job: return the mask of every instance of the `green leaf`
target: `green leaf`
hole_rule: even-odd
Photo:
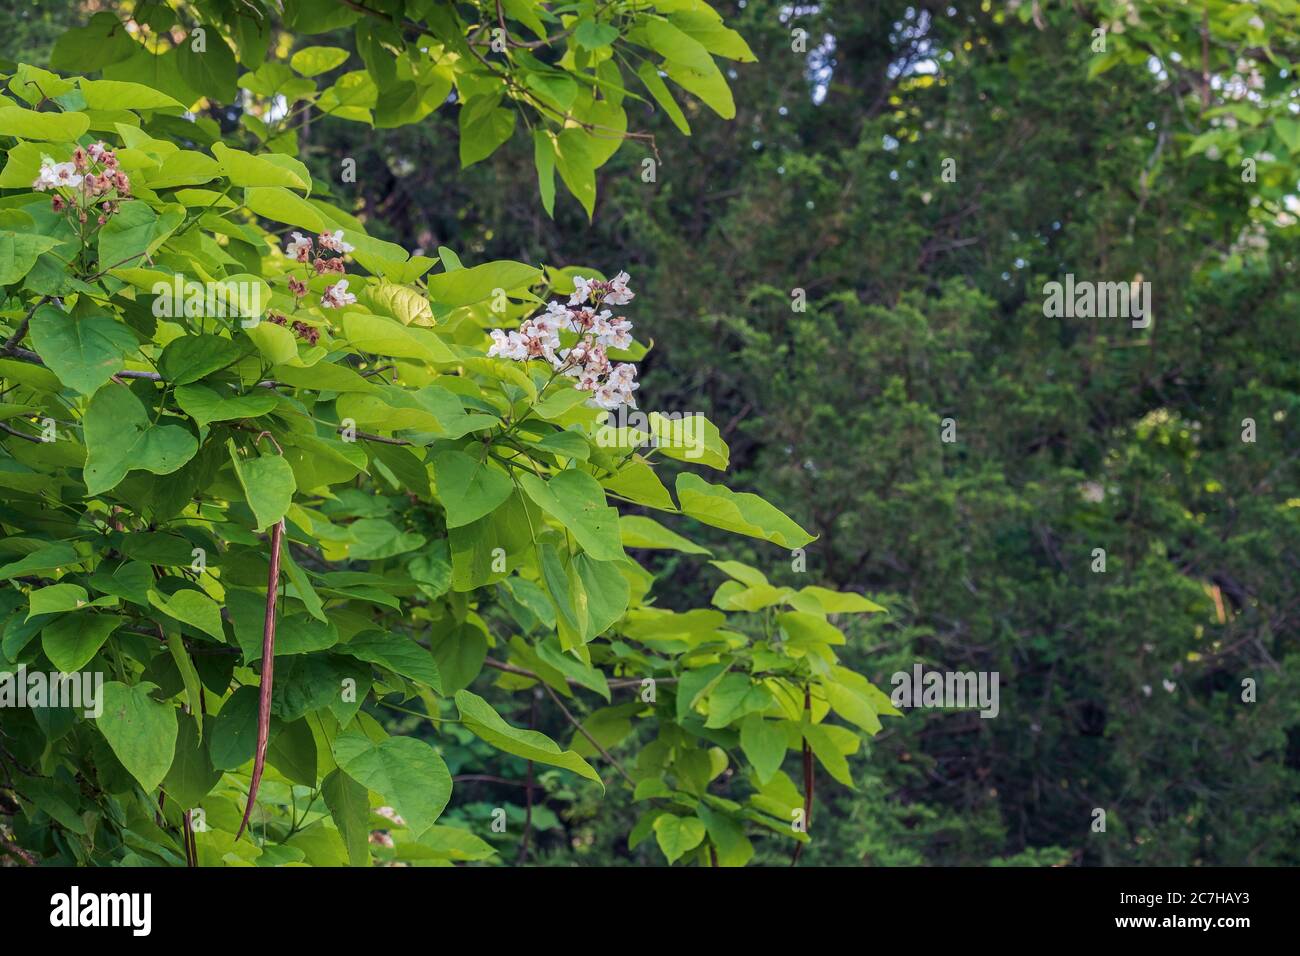
[[[555,139],[556,167],[563,181],[570,191],[579,201],[590,219],[593,215],[596,195],[595,164],[590,145],[590,135],[579,128],[571,127],[563,130]]]
[[[227,446],[239,482],[255,518],[255,530],[263,531],[283,519],[292,503],[293,495],[297,488],[293,470],[287,461],[280,455],[263,455],[253,458],[242,458],[233,441],[229,439]]]
[[[275,408],[279,400],[275,393],[264,389],[244,395],[223,395],[209,386],[194,384],[178,387],[174,393],[178,405],[200,426],[206,426],[213,422],[260,417]]]
[[[139,347],[136,337],[126,325],[105,316],[85,316],[76,318],[60,309],[46,305],[36,310],[31,319],[30,330],[35,350],[64,384],[86,395],[93,395],[110,377],[123,369],[125,357]]]
[[[451,776],[444,761],[428,743],[413,737],[389,737],[378,743],[357,733],[345,733],[334,741],[334,754],[340,769],[365,787],[382,795],[405,819],[412,833],[418,836],[434,824],[449,801],[452,790]]]
[[[752,858],[755,852],[752,844],[745,834],[743,825],[732,817],[718,810],[713,809],[701,802],[695,810],[706,826],[709,838],[715,848],[718,865],[724,867],[744,867]]]
[[[6,135],[28,140],[59,142],[75,142],[89,129],[89,117],[83,112],[39,112],[12,105],[0,106],[0,128]]]
[[[710,61],[708,69],[698,70],[678,62],[667,61],[661,66],[665,73],[679,85],[696,96],[724,119],[734,119],[736,112],[734,102],[730,88],[720,70]]]
[[[12,285],[25,276],[32,268],[40,255],[59,245],[59,241],[51,237],[0,229],[0,286]]]
[[[827,679],[821,683],[830,708],[839,716],[860,727],[872,736],[880,731],[882,725],[874,708],[866,697],[861,696],[849,687]]]
[[[531,286],[541,278],[541,271],[524,263],[508,260],[501,260],[444,272],[428,277],[426,285],[429,299],[440,306],[450,309],[476,304],[493,297],[497,288],[507,292]]]
[[[618,29],[610,24],[587,19],[583,19],[579,24],[574,33],[575,38],[579,45],[587,49],[592,50],[611,45],[619,35]]]
[[[326,776],[322,785],[322,795],[347,850],[350,863],[354,866],[366,866],[369,862],[369,803],[367,789],[340,770],[336,769]]]
[[[460,143],[459,148],[462,169],[486,158],[509,139],[513,133],[516,120],[515,111],[497,106],[500,96],[473,97],[461,107],[459,118]]]
[[[181,674],[186,693],[186,700],[191,715],[196,723],[198,735],[202,738],[203,701],[199,678],[193,662],[185,647],[183,639],[178,632],[172,631],[166,635],[168,648],[172,658]]]
[[[268,746],[267,761],[292,783],[315,788],[317,781],[317,768],[318,754],[315,739],[306,718],[300,718],[288,723]]]
[[[120,210],[108,220],[98,233],[98,263],[101,270],[137,265],[141,258],[153,254],[184,220],[185,208],[177,203],[164,207],[161,215],[143,201],[135,200],[122,203]]]
[[[361,660],[377,664],[405,677],[426,685],[440,693],[444,693],[439,667],[430,651],[424,648],[410,638],[394,632],[364,631],[338,647],[340,651]]]
[[[814,598],[827,614],[847,613],[884,612],[884,607],[855,592],[841,592],[817,586],[805,586],[799,593]]]
[[[237,92],[236,82],[237,64],[234,55],[224,39],[221,30],[211,23],[203,23],[205,43],[203,49],[195,49],[193,40],[182,43],[175,47],[176,67],[184,81],[197,92],[219,103],[230,103],[236,100]]]
[[[548,130],[538,129],[534,131],[534,161],[538,176],[539,192],[544,209],[550,217],[554,218],[555,181],[555,150],[551,134]]]
[[[669,492],[653,469],[644,460],[634,459],[622,467],[615,476],[605,479],[602,483],[605,488],[635,503],[670,512],[676,512],[677,508]]]
[[[150,604],[172,618],[211,636],[218,641],[224,643],[225,639],[222,627],[221,611],[216,602],[205,594],[192,588],[182,588],[167,598],[152,589],[149,594]]]
[[[202,733],[190,721],[181,721],[178,726],[174,760],[163,782],[163,788],[169,802],[174,802],[184,809],[191,809],[198,806],[221,778],[222,772],[212,766],[207,746],[203,744]],[[209,729],[214,724],[214,718],[206,716],[205,720]]]
[[[630,598],[630,586],[615,562],[593,560],[589,554],[583,552],[573,559],[587,599],[588,639],[602,634],[616,623],[627,611]]]
[[[482,698],[466,690],[460,690],[454,696],[463,725],[478,737],[501,751],[529,760],[569,770],[600,784],[603,793],[604,785],[598,773],[574,751],[563,751],[548,737],[540,732],[519,729],[510,725]]]
[[[414,532],[402,531],[386,519],[374,518],[364,518],[352,523],[348,529],[353,540],[348,552],[352,558],[363,560],[378,560],[406,553],[422,546],[426,540],[424,535]]]
[[[1295,155],[1300,155],[1300,120],[1288,118],[1281,118],[1275,121],[1274,127],[1290,154]]]
[[[385,281],[376,286],[367,289],[367,294],[372,305],[390,314],[404,325],[430,326],[435,324],[430,304],[426,298],[415,290],[397,283]]]
[[[706,825],[697,817],[684,817],[666,813],[655,819],[653,825],[656,841],[671,865],[685,854],[696,847],[704,840],[706,833]]]
[[[210,759],[213,767],[219,770],[236,770],[253,759],[257,747],[259,692],[259,687],[248,685],[238,689],[225,701],[208,734]],[[273,715],[270,731],[272,736],[281,728],[278,721]]]
[[[50,66],[58,70],[92,72],[129,57],[140,48],[115,15],[107,11],[99,11],[93,16],[85,26],[70,28],[59,36],[50,55]],[[47,84],[41,84],[44,95],[54,97],[65,91],[52,89]]]
[[[239,360],[242,351],[230,340],[214,334],[183,335],[171,341],[164,349],[159,359],[159,370],[165,379],[177,386],[188,385]]]
[[[709,713],[705,726],[710,729],[725,727],[738,719],[752,713],[761,713],[770,707],[773,701],[771,694],[763,685],[753,683],[748,674],[728,673],[711,691],[708,705]]]
[[[744,754],[754,768],[760,784],[765,784],[774,777],[782,765],[787,749],[787,737],[778,722],[765,720],[759,713],[749,713],[740,724],[740,744]]]
[[[807,741],[814,754],[835,780],[852,789],[856,789],[852,779],[850,769],[844,754],[836,743],[830,732],[837,729],[810,723],[806,719],[799,726],[801,734]]]
[[[151,792],[163,781],[173,761],[178,730],[175,710],[171,705],[154,702],[148,693],[157,686],[144,681],[131,687],[116,681],[108,681],[102,687],[103,712],[96,720],[97,727],[123,766],[139,783],[146,792]]]
[[[294,53],[290,60],[290,66],[296,72],[305,77],[314,77],[342,65],[349,57],[348,51],[336,47],[310,46],[302,49]]]
[[[212,154],[220,164],[222,172],[235,187],[284,187],[301,190],[310,190],[310,176],[302,170],[283,165],[265,156],[257,156],[241,150],[231,148],[219,142],[212,146]]]
[[[436,825],[420,836],[418,846],[434,851],[438,858],[456,861],[475,861],[487,859],[496,854],[497,850],[483,840],[459,826],[448,826]],[[406,844],[399,849],[399,858],[406,858],[406,852],[413,844]]]
[[[104,614],[89,614],[79,615],[67,614],[46,625],[41,631],[42,648],[52,664],[61,672],[70,673],[78,671],[93,659],[108,638],[124,621],[120,616]]]
[[[637,68],[637,74],[653,97],[662,108],[676,127],[685,135],[691,136],[689,124],[681,108],[659,73],[659,69],[649,60],[643,60]]]
[[[457,357],[438,336],[430,330],[413,326],[405,326],[395,320],[382,316],[357,312],[349,312],[342,318],[345,337],[356,349],[397,358],[410,358],[432,363],[455,362]]]
[[[445,695],[452,695],[468,686],[482,671],[488,648],[486,637],[481,629],[468,622],[462,622],[447,630],[431,636],[431,649],[440,677],[440,692]]]
[[[40,547],[17,561],[0,566],[0,580],[43,574],[50,571],[56,571],[68,565],[74,565],[80,562],[76,552],[70,544],[62,541]]]
[[[83,419],[83,432],[88,454],[83,474],[88,495],[98,495],[117,486],[130,470],[143,470],[160,475],[174,473],[195,455],[199,444],[186,429],[178,425],[158,425],[151,423],[143,406],[129,389],[117,386],[98,390],[90,402]]]
[[[182,111],[187,107],[173,97],[158,89],[140,83],[107,79],[90,80],[83,76],[78,79],[78,85],[89,110],[124,110],[165,109]],[[86,69],[80,65],[73,69]]]
[[[703,415],[698,413],[678,418],[669,419],[657,412],[652,412],[649,417],[649,424],[659,452],[665,456],[689,463],[704,465],[724,472],[729,465],[729,448],[722,439],[718,428]]]
[[[86,606],[90,601],[85,589],[80,586],[69,583],[59,583],[34,590],[29,594],[29,609],[26,620],[29,620],[38,615],[76,610]]]
[[[757,495],[749,493],[738,493],[719,485],[710,484],[692,473],[684,472],[677,477],[676,491],[683,512],[701,522],[723,529],[770,541],[786,548],[801,548],[815,538],[778,509]]]
[[[462,527],[492,512],[509,498],[513,488],[510,478],[494,464],[485,459],[479,460],[463,452],[448,449],[434,456],[434,478],[438,496],[446,512],[446,523],[448,528]]]
[[[586,643],[591,637],[588,597],[575,563],[571,559],[567,562],[561,559],[559,551],[549,542],[543,542],[540,547],[541,562],[544,582],[558,613],[557,619],[558,635],[562,646],[567,650]]]
[[[625,547],[648,549],[670,549],[692,554],[712,554],[709,550],[697,545],[667,528],[655,520],[646,516],[634,515],[621,515],[619,521],[621,542]]]
[[[245,187],[244,194],[244,205],[251,211],[270,220],[300,227],[316,233],[334,229],[333,223],[325,219],[314,205],[283,186]]]
[[[845,638],[842,632],[820,615],[803,611],[787,611],[777,615],[777,623],[785,630],[789,640],[802,645],[812,642],[819,642],[831,645],[841,645],[845,643]]]
[[[621,543],[618,511],[606,504],[604,490],[591,475],[570,468],[546,481],[533,474],[521,474],[519,481],[524,490],[535,503],[561,523],[592,558],[605,561],[622,559],[625,555]]]
[[[706,72],[715,67],[711,56],[702,44],[666,20],[655,17],[645,17],[639,21],[638,26],[629,34],[629,38],[649,46],[668,60],[696,71]]]

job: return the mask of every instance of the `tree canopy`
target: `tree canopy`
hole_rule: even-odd
[[[0,844],[11,859],[94,864],[568,863],[1189,864],[1295,863],[1300,720],[1295,671],[1300,543],[1294,193],[1300,173],[1295,5],[1141,0],[909,3],[666,3],[196,2],[17,17],[0,91],[0,390],[0,672],[103,674],[102,709],[0,706]],[[895,707],[890,677],[918,666],[1001,675],[999,715]],[[1068,276],[1151,284],[1152,323],[1046,314],[1043,288]]]

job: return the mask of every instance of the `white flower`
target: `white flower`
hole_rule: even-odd
[[[327,287],[321,299],[321,305],[325,308],[338,308],[355,303],[357,299],[355,295],[347,291],[348,280],[344,279],[331,286]]]
[[[516,331],[506,332],[500,329],[493,329],[489,333],[494,343],[489,349],[487,354],[491,357],[502,357],[517,361],[527,360],[528,354],[528,348],[522,336]]]
[[[312,239],[294,230],[292,234],[291,241],[286,244],[285,251],[286,255],[301,262],[306,262],[310,258],[313,247]]]
[[[569,300],[569,306],[575,306],[580,305],[587,301],[595,284],[595,280],[582,277],[574,277],[575,290]]]
[[[590,330],[596,337],[596,341],[605,348],[627,349],[632,343],[631,329],[633,325],[624,317],[613,318],[611,311],[605,310],[595,317]]]
[[[635,382],[636,371],[636,367],[629,363],[621,363],[614,367],[609,376],[611,381],[616,383],[626,390],[634,390],[640,386]]]
[[[55,163],[47,157],[43,159],[38,178],[33,183],[33,189],[39,191],[57,187],[68,187],[75,188],[81,185],[84,177],[76,171],[76,167],[73,162]]]
[[[608,284],[608,291],[603,301],[613,305],[623,305],[629,303],[636,295],[626,286],[631,277],[624,271],[620,271]]]
[[[344,254],[354,251],[354,246],[343,241],[343,230],[338,230],[331,234],[327,232],[323,232],[318,236],[321,247],[325,249]]]
[[[623,305],[635,296],[627,287],[628,273],[621,272],[609,282],[579,276],[574,278],[575,290],[567,304],[557,301],[548,302],[544,311],[523,322],[517,331],[494,329],[489,332],[492,342],[487,355],[519,361],[540,358],[548,360],[554,368],[573,380],[576,389],[592,394],[587,404],[611,411],[625,405],[636,407],[634,393],[638,388],[635,366],[629,363],[612,364],[607,353],[608,348],[627,349],[632,343],[632,323],[623,316],[615,317],[610,310],[599,308],[603,302]],[[579,339],[571,348],[561,349],[560,332],[578,333]]]
[[[545,313],[537,315],[521,325],[521,330],[526,326],[536,330],[536,334],[545,339],[554,349],[560,345],[559,334],[563,322],[568,313],[562,308],[562,314],[557,316],[554,312],[549,310]]]
[[[636,408],[636,403],[632,393],[640,386],[633,380],[636,369],[632,366],[625,363],[616,367],[609,375],[605,382],[596,387],[590,403],[607,410],[614,410],[623,405],[627,405]]]

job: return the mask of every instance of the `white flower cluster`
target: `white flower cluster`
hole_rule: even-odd
[[[517,330],[492,329],[489,334],[493,342],[488,355],[522,361],[540,358],[548,362],[559,372],[575,380],[575,388],[592,393],[591,403],[611,411],[623,405],[637,407],[633,394],[638,388],[635,366],[629,363],[612,364],[607,355],[607,348],[626,349],[632,344],[632,324],[625,317],[617,316],[603,306],[628,304],[635,295],[627,286],[630,276],[621,271],[614,279],[607,281],[575,277],[575,291],[566,305],[555,301],[548,303],[546,311],[523,322]],[[574,333],[578,339],[571,348],[562,348],[561,332]]]
[[[344,241],[342,229],[333,233],[322,232],[315,238],[321,250],[336,253],[335,257],[326,258],[322,255],[317,255],[313,239],[294,230],[285,247],[285,254],[298,262],[311,265],[317,275],[328,273],[345,273],[344,256],[354,251],[354,246]],[[348,291],[348,281],[346,278],[326,287],[320,301],[322,308],[338,309],[357,302],[356,295]],[[306,281],[290,276],[288,286],[298,300],[307,295],[308,289]]]

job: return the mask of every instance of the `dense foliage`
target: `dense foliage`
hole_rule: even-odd
[[[105,20],[43,6],[5,42],[12,59],[147,85],[196,111],[123,100],[111,122],[84,79],[31,99],[13,81],[43,75],[14,64],[0,126],[26,180],[0,180],[0,226],[31,254],[32,266],[6,283],[9,335],[44,296],[56,296],[1,367],[7,428],[37,439],[52,418],[58,442],[2,436],[8,601],[0,668],[48,666],[73,643],[141,716],[170,714],[177,730],[171,765],[152,781],[119,730],[60,711],[0,709],[0,818],[12,858],[184,863],[186,808],[204,809],[199,862],[788,862],[797,842],[802,864],[1294,864],[1300,819],[1300,689],[1295,678],[1300,544],[1295,187],[1300,176],[1300,123],[1293,114],[1300,29],[1293,3],[1147,0],[720,4],[732,33],[700,20],[701,5],[376,3],[288,3],[263,43],[249,3],[120,4],[134,47]],[[606,444],[593,410],[549,362],[488,357],[491,329],[512,329],[587,278],[623,270],[637,295],[622,312],[656,345],[615,355],[641,369],[638,405],[709,415],[708,451]],[[90,240],[73,274],[95,291],[42,287],[66,273],[43,257],[69,250],[45,194],[30,191],[43,153],[62,160],[74,142],[112,144],[153,224],[131,236],[132,268],[96,277],[102,241]],[[165,477],[139,470],[92,495],[84,466],[100,396],[119,392],[143,409],[143,434],[188,435],[196,454]],[[151,274],[259,278],[286,325],[171,321],[152,316]],[[1000,714],[910,710],[878,727],[891,675],[917,665],[1001,674]],[[1044,315],[1042,288],[1065,277],[1153,283],[1154,323]],[[269,540],[286,506],[268,758],[250,830],[236,840],[254,767]],[[301,308],[286,284],[305,270],[280,251],[293,230],[342,235],[354,305],[319,308],[334,273],[312,278]],[[76,137],[14,136],[8,105],[91,117]],[[730,464],[732,485],[781,504],[798,522],[703,487],[699,468]],[[642,18],[660,18],[720,57],[732,92],[702,86],[700,52]],[[75,362],[42,346],[40,328],[94,321],[104,335],[74,338]],[[183,52],[202,23],[229,43],[230,69]],[[578,482],[620,507],[617,541]],[[63,542],[76,556],[47,567],[31,557]],[[203,344],[239,352],[203,374]],[[468,302],[445,290],[485,269]],[[174,149],[173,168],[209,179],[157,180]],[[790,826],[813,803],[807,836]],[[509,40],[490,47],[499,13]]]
[[[642,41],[697,63],[677,79],[716,69],[704,48],[739,43],[701,3],[602,19],[590,4],[542,46],[575,40],[562,67],[542,66],[512,40],[504,74],[471,49],[480,31],[449,4],[410,4],[428,21],[392,64],[397,37],[332,4],[290,4],[283,27],[302,35],[351,23],[365,69],[313,79],[346,68],[351,51],[321,45],[270,55],[271,14],[198,6],[202,27],[179,35],[169,8],[143,5],[129,25],[104,13],[55,42],[52,65],[100,72],[99,78],[17,64],[0,107],[6,338],[3,345],[3,666],[24,686],[0,708],[5,793],[21,808],[6,846],[17,858],[69,863],[441,863],[497,857],[488,832],[526,844],[532,827],[499,809],[479,827],[438,823],[457,789],[439,746],[455,728],[493,750],[606,787],[588,758],[602,757],[643,808],[630,843],[652,837],[667,859],[743,866],[760,831],[794,846],[806,841],[806,799],[780,767],[791,747],[851,788],[846,759],[892,710],[887,697],[836,659],[845,638],[831,618],[881,609],[867,598],[814,586],[776,587],[745,563],[715,561],[730,578],[709,608],[680,612],[657,606],[653,578],[625,549],[709,553],[650,516],[619,512],[612,500],[757,538],[796,556],[813,537],[766,501],[683,471],[669,492],[655,467],[661,456],[723,471],[729,451],[707,419],[658,415],[605,423],[607,412],[635,407],[635,362],[647,353],[620,312],[636,298],[628,277],[498,260],[469,265],[447,247],[428,257],[369,235],[363,220],[320,196],[320,183],[295,155],[295,129],[264,118],[299,101],[325,115],[377,126],[419,121],[456,89],[466,164],[495,149],[503,96],[523,108],[563,100],[555,164],[538,151],[542,176],[588,134],[582,117],[621,110],[616,50]],[[506,720],[471,685],[498,698],[546,693],[575,738],[568,748]],[[94,695],[41,698],[28,676],[55,672],[103,678]],[[629,770],[605,749],[647,722],[657,727]],[[198,100],[220,117],[239,87],[249,95],[237,125],[186,115]],[[421,734],[389,734],[379,715],[411,713],[428,725]],[[708,788],[721,774],[748,782],[724,798]],[[545,11],[533,4],[509,4],[525,25]],[[564,703],[584,695],[581,720]]]
[[[705,410],[723,431],[740,486],[771,497],[820,538],[808,550],[809,572],[827,584],[867,592],[890,610],[852,627],[845,657],[880,686],[914,666],[999,670],[1003,697],[997,720],[948,711],[908,711],[849,760],[860,791],[821,794],[804,863],[942,863],[1241,864],[1295,863],[1300,724],[1296,677],[1300,477],[1297,473],[1296,223],[1290,202],[1300,171],[1293,112],[1298,26],[1290,3],[826,3],[798,8],[752,0],[726,19],[748,40],[760,63],[738,69],[734,122],[695,124],[691,138],[674,138],[664,117],[647,119],[663,159],[651,184],[634,149],[602,169],[595,225],[586,231],[576,204],[556,205],[557,229],[534,206],[520,149],[457,175],[446,127],[410,127],[396,140],[366,145],[339,128],[317,142],[322,156],[355,151],[373,172],[358,189],[393,229],[495,254],[586,259],[609,250],[644,283],[640,305],[654,315],[656,347],[643,364],[643,389],[665,406]],[[1042,285],[1071,273],[1080,278],[1151,281],[1156,305],[1151,330],[1113,320],[1045,317]],[[551,842],[555,861],[620,859],[636,809],[613,794],[601,803],[557,801],[566,839]],[[705,599],[718,581],[670,558],[655,565],[679,608]],[[797,578],[757,554],[746,557],[782,584]],[[947,417],[957,420],[957,443],[939,440]],[[1096,808],[1107,809],[1107,832],[1091,830]],[[427,161],[405,171],[396,158],[417,153]],[[1094,548],[1106,549],[1106,572],[1093,572]],[[806,312],[791,310],[794,289],[807,292]],[[1256,442],[1242,442],[1244,418],[1255,421]],[[807,54],[791,49],[803,29]]]

